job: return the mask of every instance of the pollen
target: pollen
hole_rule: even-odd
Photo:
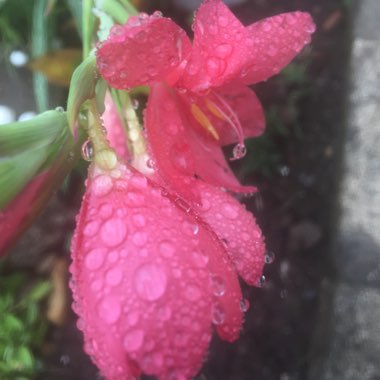
[[[216,140],[219,140],[219,136],[216,130],[213,126],[211,122],[202,110],[197,105],[193,103],[191,106],[191,112],[194,117],[200,125],[206,129]]]

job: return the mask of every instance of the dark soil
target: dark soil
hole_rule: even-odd
[[[285,11],[304,10],[311,13],[317,24],[317,30],[311,45],[296,62],[296,73],[281,75],[255,87],[265,109],[271,111],[267,136],[263,138],[263,145],[253,144],[244,162],[234,168],[243,175],[243,182],[256,184],[261,192],[245,202],[257,217],[266,237],[268,249],[275,253],[276,260],[265,268],[266,282],[262,288],[250,288],[242,284],[245,296],[251,305],[240,340],[232,345],[215,338],[211,346],[209,356],[198,380],[306,380],[309,362],[313,359],[309,354],[318,307],[320,285],[324,278],[333,274],[329,256],[329,242],[334,230],[334,204],[340,173],[340,155],[342,136],[344,132],[344,105],[346,90],[345,76],[348,65],[351,26],[350,19],[352,4],[346,0],[283,0],[279,1],[249,0],[233,10],[245,24]],[[49,338],[54,347],[48,358],[48,369],[38,378],[46,380],[68,379],[73,380],[92,380],[97,378],[97,371],[83,352],[81,334],[76,330],[74,314],[70,314],[69,322],[63,327],[52,329]],[[16,249],[15,256],[29,245],[36,252],[34,256],[42,258],[52,252],[60,252],[69,259],[68,245],[69,236],[49,244],[39,243],[37,236],[44,236],[48,230],[57,208],[51,206]],[[69,211],[62,222],[62,229],[73,230],[75,209],[79,206],[81,188],[80,181],[73,179],[75,198],[71,192],[60,193],[54,201]],[[163,13],[183,22],[188,17],[166,2],[161,1]],[[249,162],[254,162],[258,156],[263,162],[249,170]]]

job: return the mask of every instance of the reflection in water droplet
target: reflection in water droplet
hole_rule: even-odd
[[[233,149],[233,157],[230,159],[231,161],[240,159],[244,157],[246,155],[247,151],[245,145],[243,144],[237,143]]]
[[[132,108],[136,110],[139,108],[139,101],[136,99],[132,99],[131,105],[132,103]]]
[[[59,106],[55,108],[56,111],[62,113],[64,112],[64,108],[60,106]]]
[[[258,281],[257,286],[258,287],[263,287],[265,283],[266,279],[266,278],[263,274]]]
[[[211,278],[211,285],[212,291],[215,296],[220,297],[224,295],[225,293],[225,284],[223,279],[219,276],[213,275]]]
[[[216,325],[222,325],[225,319],[225,313],[221,305],[218,304],[214,304],[212,308],[212,322]]]
[[[94,152],[93,147],[93,146],[90,140],[88,140],[82,144],[81,153],[83,159],[88,162],[92,161]]]
[[[242,299],[240,302],[240,309],[243,313],[247,312],[250,306],[249,301],[246,299]]]
[[[269,251],[268,251],[265,256],[265,262],[266,264],[270,264],[274,262],[275,258],[275,254],[273,252]]]
[[[136,291],[140,298],[149,301],[154,301],[162,297],[166,291],[167,285],[167,277],[165,271],[163,267],[152,263],[153,264],[145,264],[139,267],[136,271],[134,275],[134,284]]]

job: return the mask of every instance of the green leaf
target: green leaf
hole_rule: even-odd
[[[27,151],[23,153],[0,160],[0,187],[1,191],[0,196],[0,209],[4,209],[7,204],[14,199],[17,195],[36,174],[41,166],[46,160],[48,156],[48,151],[49,147],[47,146],[41,148]]]
[[[96,58],[94,54],[89,54],[91,55],[81,63],[74,72],[71,81],[68,99],[67,110],[67,115],[70,129],[73,135],[76,136],[78,128],[77,121],[81,105],[87,100],[95,97],[95,90],[97,79]]]
[[[6,314],[3,316],[4,320],[3,325],[4,329],[4,332],[13,333],[19,333],[23,331],[24,326],[22,322],[22,321],[15,316],[11,314]]]
[[[33,368],[35,363],[34,357],[28,347],[24,346],[20,346],[17,352],[17,356],[16,356],[18,360],[22,365],[22,367],[23,369],[28,368]]]
[[[37,302],[46,297],[49,293],[51,289],[51,283],[48,281],[42,281],[37,284],[32,288],[27,297],[29,301]]]
[[[62,132],[67,125],[67,117],[65,113],[58,111],[47,111],[30,120],[0,125],[0,159],[4,158],[5,156],[12,155],[48,145],[50,145]]]

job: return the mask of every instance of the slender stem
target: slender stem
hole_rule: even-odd
[[[83,7],[82,18],[83,16],[82,24],[83,46],[83,59],[87,58],[91,50],[92,37],[92,33],[94,22],[94,18],[92,13],[93,1],[94,0],[83,0]]]

